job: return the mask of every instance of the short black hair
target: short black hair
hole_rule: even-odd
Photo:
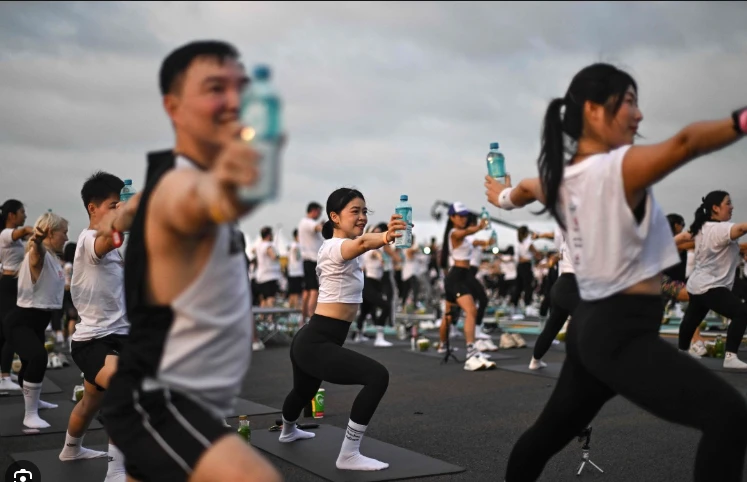
[[[322,207],[319,203],[315,202],[312,202],[308,204],[307,209],[307,214],[314,210],[320,210],[323,208]]]
[[[159,83],[161,94],[165,96],[166,94],[179,92],[181,88],[181,82],[185,73],[193,61],[199,57],[213,57],[222,63],[227,59],[239,59],[239,51],[232,45],[222,41],[209,40],[207,41],[197,41],[189,43],[172,51],[163,61],[159,73]]]
[[[266,226],[261,229],[260,234],[261,238],[263,239],[267,236],[272,234],[272,228],[268,226]]]
[[[298,229],[294,229],[293,233],[293,237],[296,238],[298,235]]]
[[[97,207],[106,199],[113,195],[119,195],[125,183],[115,175],[102,171],[97,171],[86,180],[81,191],[81,195],[85,209],[88,211],[87,207],[89,203],[94,203]]]

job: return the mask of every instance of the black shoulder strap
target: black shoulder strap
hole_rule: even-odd
[[[174,168],[176,159],[172,149],[151,152],[147,154],[147,171],[145,185],[142,191],[140,202],[130,230],[125,256],[125,295],[128,312],[131,316],[146,306],[143,289],[146,280],[148,263],[145,246],[144,233],[146,208],[153,190],[160,180],[170,169]]]

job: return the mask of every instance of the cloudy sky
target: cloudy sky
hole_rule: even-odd
[[[32,220],[49,207],[71,220],[70,237],[74,240],[88,222],[78,194],[85,177],[99,168],[143,184],[146,151],[173,146],[173,136],[158,95],[157,74],[161,60],[173,49],[194,39],[224,39],[238,46],[247,64],[270,63],[284,100],[289,143],[283,160],[281,199],[262,208],[241,224],[253,238],[263,225],[295,227],[310,200],[324,203],[329,193],[339,186],[355,186],[364,192],[375,221],[387,219],[402,192],[410,196],[416,220],[426,219],[434,200],[460,200],[477,211],[485,202],[482,181],[489,142],[500,141],[514,179],[535,175],[541,120],[549,99],[563,95],[574,73],[589,63],[604,59],[626,69],[638,80],[640,103],[645,118],[640,130],[647,143],[663,140],[691,121],[724,117],[747,102],[747,2],[548,3],[426,2],[303,3],[221,2],[80,3],[2,2],[0,12],[0,197],[22,199]],[[747,166],[747,141],[683,168],[656,187],[655,193],[667,212],[681,212],[689,222],[701,196],[716,188],[731,191],[736,206],[735,219],[747,221],[747,193],[743,188]],[[512,222],[533,218],[528,210],[501,215]]]

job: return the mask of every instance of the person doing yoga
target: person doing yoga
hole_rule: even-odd
[[[361,354],[342,347],[363,298],[364,278],[359,259],[365,253],[393,243],[408,226],[398,214],[392,216],[385,232],[364,234],[368,213],[364,197],[357,189],[342,188],[333,192],[327,200],[326,209],[328,220],[321,229],[324,241],[319,251],[316,271],[319,279],[319,293],[315,313],[307,324],[298,331],[291,344],[290,355],[293,372],[293,387],[283,403],[283,426],[279,441],[285,443],[314,437],[313,433],[301,431],[295,425],[302,410],[315,395],[323,381],[344,385],[364,385],[353,403],[345,436],[336,464],[337,469],[370,471],[386,469],[389,464],[360,455],[359,449],[361,440],[374,413],[388,386],[389,373],[382,364]]]

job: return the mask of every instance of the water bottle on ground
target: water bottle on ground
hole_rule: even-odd
[[[490,144],[490,150],[487,156],[487,166],[489,175],[501,183],[505,183],[505,159],[503,154],[499,150],[499,143],[494,142]]]
[[[403,235],[400,237],[396,238],[394,246],[400,249],[406,249],[412,247],[412,208],[408,201],[408,195],[401,195],[399,204],[395,207],[395,213],[402,216],[403,221],[407,222],[407,230],[397,231]]]
[[[279,150],[282,133],[282,102],[271,81],[271,71],[269,67],[261,65],[254,69],[252,84],[247,90],[242,100],[241,113],[241,122],[245,126],[241,135],[243,140],[250,143],[255,150],[261,155],[258,168],[259,178],[253,186],[239,188],[239,197],[245,204],[274,199],[277,195],[279,183]]]
[[[239,418],[239,422],[238,433],[247,443],[251,443],[251,427],[246,415],[241,415]]]

